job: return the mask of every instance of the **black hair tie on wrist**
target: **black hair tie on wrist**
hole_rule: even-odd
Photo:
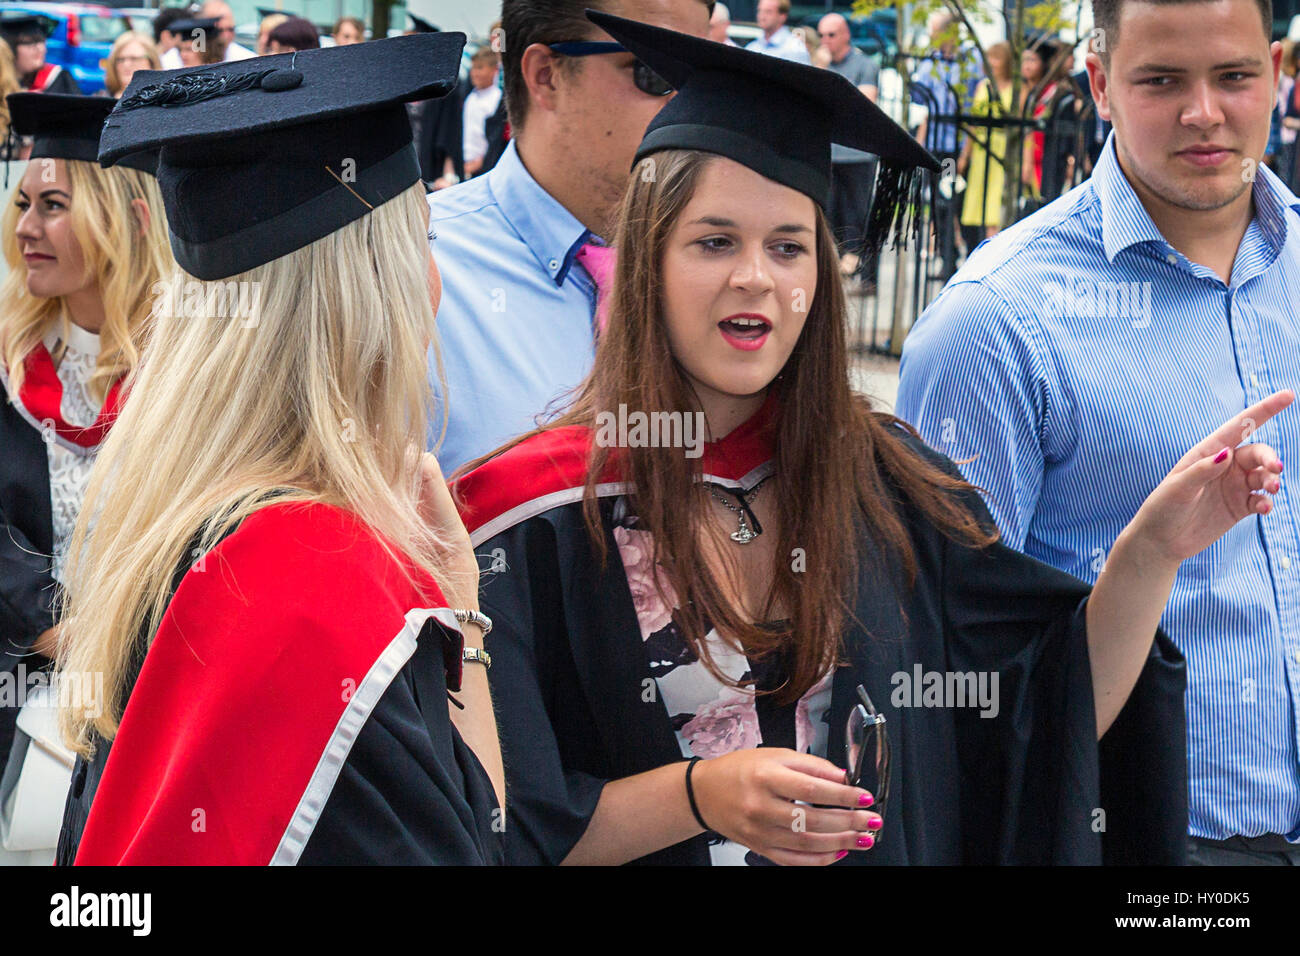
[[[685,775],[686,790],[691,811],[697,822],[706,833],[713,831],[702,818],[696,800],[692,783],[692,773],[696,764],[704,758],[695,755],[688,762]]]

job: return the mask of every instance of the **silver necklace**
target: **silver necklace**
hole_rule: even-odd
[[[728,536],[741,546],[747,544],[762,533],[762,527],[757,517],[750,507],[764,484],[774,476],[770,475],[757,482],[750,490],[739,490],[705,481],[712,497],[737,516],[738,528]],[[738,504],[732,504],[722,493],[729,494],[737,500]]]

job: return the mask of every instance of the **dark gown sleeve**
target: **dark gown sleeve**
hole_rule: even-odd
[[[47,452],[39,434],[21,418],[0,388],[0,673],[15,673],[24,662],[28,672],[50,665],[46,658],[33,656],[30,649],[38,637],[53,625],[59,592],[51,571],[52,531]],[[2,770],[13,740],[19,705],[0,705],[0,770]]]
[[[956,710],[965,860],[977,864],[1068,864],[1137,863],[1178,865],[1184,861],[1187,821],[1187,789],[1184,709],[1185,663],[1164,632],[1156,631],[1146,664],[1120,716],[1098,744],[1086,628],[1088,584],[999,543],[981,550],[947,541],[939,592],[951,671],[998,675],[998,716],[982,718],[977,707]],[[980,495],[970,491],[964,499],[986,528],[994,525]],[[941,465],[953,475],[957,470],[944,458]]]
[[[49,554],[40,550],[23,532],[6,511],[0,508],[0,631],[4,636],[4,646],[0,658],[0,671],[12,671],[41,633],[53,626],[57,588],[51,572]]]
[[[449,156],[453,163],[453,170],[457,176],[463,177],[463,93],[459,86],[445,97],[428,100],[419,105],[420,115],[420,141],[417,145],[417,151],[422,167],[424,179],[430,183],[442,176],[444,162]]]
[[[595,734],[574,715],[588,710],[573,704],[584,696],[567,638],[559,562],[561,549],[555,529],[543,517],[526,520],[475,549],[484,568],[481,607],[494,623],[484,645],[492,656],[491,685],[506,775],[505,847],[507,864],[560,863],[585,832],[606,780],[573,768],[574,762],[562,749],[562,742],[576,741],[579,748]],[[590,601],[592,596],[584,593],[574,599]]]
[[[420,639],[417,651],[382,697],[357,738],[299,861],[300,865],[327,864],[368,865],[458,865],[503,863],[500,816],[488,774],[452,725],[448,715],[445,679],[437,625],[430,621]]]
[[[72,75],[65,69],[60,71],[44,92],[68,95],[83,95],[80,86]]]
[[[0,524],[0,639],[0,672],[13,669],[20,657],[41,633],[53,625],[57,591],[51,570],[52,530],[47,451],[38,433],[23,420],[0,389]]]

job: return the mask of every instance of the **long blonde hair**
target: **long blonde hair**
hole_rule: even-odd
[[[126,404],[99,456],[70,548],[63,639],[58,654],[62,675],[77,684],[80,674],[102,679],[103,697],[88,704],[85,695],[62,710],[64,735],[81,754],[90,752],[95,734],[112,740],[122,715],[130,657],[153,639],[167,607],[174,573],[195,546],[202,555],[241,520],[270,503],[319,502],[349,510],[376,531],[389,549],[435,577],[449,596],[456,592],[438,555],[441,541],[418,514],[418,455],[424,444],[429,398],[426,349],[434,334],[424,191],[419,183],[362,218],[295,252],[223,281],[222,285],[249,283],[255,307],[242,319],[214,315],[212,296],[202,315],[156,317],[150,346]]]
[[[21,85],[17,76],[15,60],[12,50],[7,42],[2,42],[0,46],[0,131],[4,135],[0,138],[8,139],[11,124],[10,113],[6,98],[11,93],[21,91]]]
[[[136,367],[147,328],[154,285],[175,268],[168,240],[164,207],[156,179],[148,173],[120,166],[104,169],[92,163],[76,160],[51,160],[63,164],[71,189],[69,212],[73,234],[81,248],[87,277],[97,279],[104,306],[105,321],[100,331],[100,352],[90,385],[91,393],[101,400],[113,383]],[[8,271],[0,288],[0,355],[15,395],[24,378],[24,360],[56,322],[70,322],[62,297],[42,298],[31,295],[26,287],[27,268],[16,232],[20,212],[15,203],[17,186],[0,222]],[[149,224],[144,231],[131,203],[142,198],[149,208]]]

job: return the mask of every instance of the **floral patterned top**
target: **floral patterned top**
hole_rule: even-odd
[[[712,758],[739,750],[766,745],[788,747],[800,752],[826,757],[832,671],[828,671],[793,707],[772,705],[769,695],[758,696],[752,689],[732,687],[718,680],[690,648],[672,615],[679,603],[660,567],[654,562],[652,533],[637,529],[635,517],[623,518],[613,530],[630,589],[649,662],[649,669],[671,722],[683,757]],[[753,679],[759,688],[767,689],[779,683],[774,666],[757,666],[712,629],[704,636],[715,665],[732,681]],[[712,865],[767,865],[771,862],[739,844],[716,835],[709,845]]]

